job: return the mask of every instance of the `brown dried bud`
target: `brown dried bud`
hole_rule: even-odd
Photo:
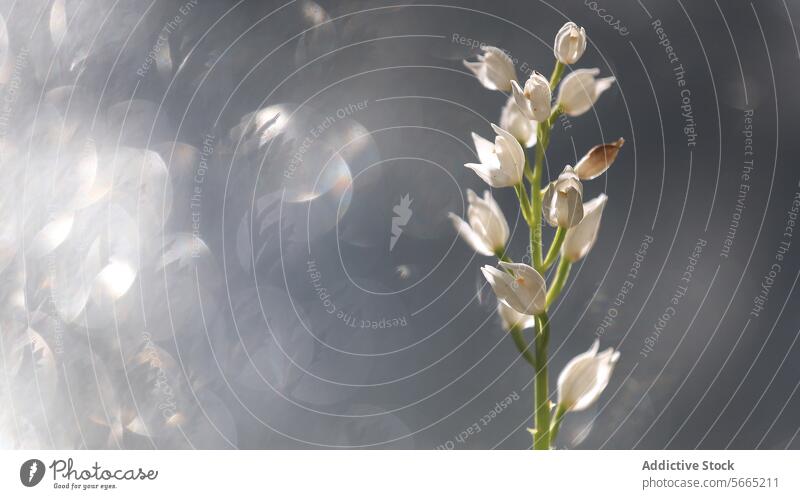
[[[598,145],[590,149],[580,160],[576,165],[574,169],[580,180],[590,180],[595,178],[604,173],[611,165],[615,160],[624,142],[624,138],[620,138],[616,141],[611,143]]]

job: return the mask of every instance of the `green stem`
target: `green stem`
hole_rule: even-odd
[[[554,446],[560,427],[562,421],[567,411],[566,407],[560,404],[556,408],[555,414],[553,420],[551,427],[550,434],[550,439],[551,447]]]
[[[528,344],[526,344],[522,331],[521,327],[514,325],[509,331],[512,337],[517,348],[528,363],[535,367],[535,360],[534,356],[531,352]]]
[[[543,262],[543,270],[547,270],[554,263],[560,252],[561,247],[565,237],[567,229],[559,227],[556,231],[555,235],[547,254]]]
[[[542,254],[542,201],[543,193],[541,183],[545,152],[549,144],[550,135],[553,124],[561,112],[560,107],[556,107],[552,112],[548,120],[537,125],[537,142],[535,150],[534,166],[531,181],[531,214],[529,222],[531,229],[531,260],[535,269],[541,273],[545,270]]]
[[[548,383],[547,358],[547,351],[549,340],[549,319],[545,311],[536,316],[535,363],[535,400],[534,415],[536,430],[534,438],[534,450],[547,450],[550,446],[550,407]]]
[[[532,214],[530,224],[531,258],[532,265],[540,274],[542,270],[542,253],[541,240],[542,218],[541,213],[542,207],[541,182],[544,153],[548,143],[549,129],[545,123],[539,123],[537,126],[537,142],[535,152],[535,158],[531,184],[531,208]]]
[[[564,237],[564,231],[558,230],[553,243],[545,260],[542,256],[542,174],[545,152],[549,144],[550,132],[555,121],[562,111],[558,105],[547,120],[537,125],[537,141],[532,172],[526,153],[525,175],[531,186],[530,201],[528,202],[524,185],[516,186],[517,193],[523,213],[527,213],[526,220],[530,228],[530,250],[532,266],[540,273],[555,260]],[[534,418],[536,429],[534,433],[534,449],[545,450],[551,448],[550,425],[551,409],[549,400],[547,354],[550,333],[549,320],[546,311],[536,316],[536,329],[534,362],[535,374],[535,395]],[[559,293],[569,271],[569,263],[561,264],[552,288],[547,296],[547,305],[552,301],[551,292],[555,297]],[[564,73],[564,65],[557,61],[550,79],[551,89],[555,88]],[[511,331],[518,348],[524,347],[523,356],[528,349],[520,332],[516,334]]]
[[[571,262],[562,257],[559,262],[554,279],[546,296],[546,307],[548,308],[561,292],[569,274],[571,266]]]
[[[536,431],[534,435],[534,449],[545,450],[550,449],[550,405],[548,387],[547,360],[547,351],[549,339],[549,320],[545,311],[537,315],[536,328],[537,332],[535,341],[536,349],[535,407],[534,412]],[[534,268],[541,274],[544,270],[544,262],[542,256],[542,174],[545,152],[549,144],[550,134],[554,122],[561,112],[558,105],[552,112],[548,120],[537,125],[537,140],[531,184],[531,220],[529,221],[531,245],[531,261]],[[555,87],[560,80],[564,70],[564,65],[557,61],[550,79],[551,89]]]
[[[522,181],[514,186],[515,191],[520,202],[521,211],[526,222],[530,227],[531,221],[531,208],[528,199],[527,191]]]
[[[559,61],[556,61],[549,83],[551,90],[557,86],[560,81],[562,76],[565,69],[564,64]]]
[[[560,105],[558,106],[552,110],[550,117],[549,117],[547,122],[549,127],[552,129],[557,119],[563,112],[563,111]]]
[[[525,156],[524,175],[527,180],[532,183],[533,181],[533,174],[531,168],[526,146],[522,143],[519,143],[523,149],[524,155]]]

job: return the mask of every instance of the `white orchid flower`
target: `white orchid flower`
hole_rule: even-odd
[[[448,214],[459,234],[476,252],[488,256],[502,254],[509,236],[509,227],[501,209],[488,190],[484,192],[483,198],[478,197],[472,190],[467,190],[467,196],[469,205],[467,211],[467,222],[453,213]]]
[[[620,356],[619,352],[611,348],[598,353],[599,347],[599,340],[595,340],[591,348],[587,351],[571,359],[559,375],[558,386],[559,405],[566,411],[578,411],[586,409],[596,401],[609,383],[614,367]]]
[[[587,44],[586,34],[584,28],[578,26],[572,22],[566,22],[556,35],[554,45],[554,54],[557,60],[564,64],[573,64],[578,61],[585,51]]]
[[[535,317],[530,315],[521,314],[501,301],[498,301],[497,311],[501,319],[503,328],[508,331],[515,327],[521,329],[533,328],[535,324]]]
[[[550,182],[545,192],[542,205],[544,218],[552,227],[570,228],[580,223],[584,216],[582,196],[582,185],[577,175],[571,166],[567,165],[556,181]]]
[[[600,71],[597,67],[592,69],[579,69],[568,74],[563,80],[559,89],[558,102],[563,112],[570,116],[577,116],[582,114],[589,110],[594,104],[602,93],[609,89],[616,79],[611,77],[596,79]]]
[[[541,74],[534,71],[526,82],[522,89],[516,81],[511,81],[511,87],[514,99],[524,116],[531,120],[542,122],[547,120],[550,116],[552,95],[550,86],[548,80]]]
[[[537,122],[528,118],[522,113],[513,96],[510,96],[502,110],[499,122],[499,126],[513,135],[524,147],[529,148],[535,146],[537,139],[536,134]]]
[[[546,306],[546,284],[542,276],[530,266],[522,263],[514,263],[500,262],[499,265],[504,269],[509,270],[512,274],[488,265],[481,268],[482,272],[496,294],[498,299],[519,313],[527,315],[534,315],[542,313]]]
[[[481,84],[488,89],[509,92],[511,89],[511,81],[516,79],[516,73],[513,61],[504,51],[496,47],[488,46],[482,46],[483,52],[477,56],[477,62],[471,62],[464,59],[464,64],[469,70],[473,72]]]
[[[491,125],[497,135],[493,143],[474,133],[472,135],[480,163],[468,163],[464,165],[473,170],[489,185],[496,188],[508,187],[516,185],[522,181],[525,162],[524,152],[518,141],[507,131],[493,124]]]
[[[562,257],[573,263],[583,258],[592,248],[597,238],[603,211],[608,198],[605,194],[600,194],[599,196],[583,204],[583,219],[575,226],[567,230],[561,249]]]

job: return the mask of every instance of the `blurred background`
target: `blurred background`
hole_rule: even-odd
[[[547,177],[553,177],[594,145],[625,137],[625,146],[608,174],[584,185],[586,199],[605,191],[609,197],[598,244],[574,270],[553,312],[551,382],[569,359],[594,341],[621,350],[621,361],[598,405],[566,417],[557,446],[564,448],[800,448],[800,353],[796,286],[800,271],[800,242],[792,240],[800,202],[797,170],[800,60],[797,34],[800,6],[795,0],[724,1],[640,0],[493,2],[263,1],[1,0],[0,33],[0,448],[310,448],[519,449],[531,447],[532,372],[501,328],[493,294],[478,271],[493,260],[474,254],[456,235],[446,213],[464,214],[467,188],[482,192],[486,185],[462,164],[475,160],[471,131],[489,137],[507,97],[484,89],[462,64],[485,43],[508,51],[521,77],[533,69],[550,74],[553,36],[567,19],[585,27],[591,42],[578,67],[595,67],[618,80],[588,114],[557,121],[547,159]],[[515,213],[516,195],[508,188],[494,192],[513,227],[512,257],[519,260],[526,250],[527,227]]]

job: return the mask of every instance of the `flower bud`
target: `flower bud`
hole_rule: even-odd
[[[484,198],[478,197],[472,190],[468,190],[467,194],[469,205],[467,211],[467,222],[452,213],[448,214],[459,234],[476,252],[488,256],[500,254],[504,251],[509,234],[509,228],[506,220],[500,208],[488,190],[484,192]]]
[[[584,28],[578,26],[572,22],[566,22],[556,35],[554,45],[554,54],[557,60],[564,64],[570,65],[576,63],[583,54],[586,48],[587,42],[586,34]]]
[[[603,210],[608,199],[605,194],[600,194],[599,196],[583,204],[583,218],[577,225],[567,230],[561,249],[562,257],[573,263],[583,258],[592,248],[597,238]]]
[[[581,180],[590,180],[595,178],[604,173],[611,165],[615,160],[621,148],[624,144],[624,139],[620,137],[617,141],[592,147],[579,161],[574,168],[575,172]]]
[[[525,162],[524,152],[520,144],[510,133],[492,123],[493,129],[497,135],[493,143],[474,133],[472,135],[480,163],[468,163],[464,166],[475,171],[486,183],[495,188],[508,187],[516,185],[522,181]]]
[[[490,46],[482,46],[483,52],[477,56],[477,62],[472,62],[464,60],[464,65],[471,71],[472,71],[482,85],[488,89],[509,92],[511,89],[511,81],[516,79],[516,73],[512,59],[502,50],[498,48]]]
[[[594,78],[600,73],[599,69],[596,68],[592,69],[581,69],[574,71],[566,76],[559,87],[558,103],[565,114],[572,116],[577,116],[582,114],[589,110],[594,104],[602,93],[606,91],[615,81],[615,77],[610,77],[598,79]]]
[[[533,268],[525,264],[500,262],[500,266],[510,271],[512,274],[488,265],[481,268],[482,272],[494,291],[499,301],[510,307],[520,314],[535,315],[544,311],[546,306],[546,284],[542,276]]]
[[[507,101],[501,112],[499,126],[510,133],[525,147],[529,148],[535,145],[537,140],[536,133],[537,123],[529,119],[522,113],[513,96],[510,96]]]
[[[521,314],[501,301],[498,301],[497,311],[501,319],[503,328],[508,331],[515,327],[522,329],[532,328],[535,324],[535,317],[530,315]]]
[[[542,206],[544,218],[553,227],[569,228],[576,225],[582,220],[584,215],[582,197],[582,185],[578,177],[568,164],[564,170],[555,181],[549,183],[544,195]]]
[[[511,86],[514,99],[524,116],[531,120],[539,122],[545,121],[549,118],[551,111],[551,102],[552,96],[550,86],[548,81],[544,76],[539,73],[534,71],[525,84],[524,89],[520,87],[516,81],[511,81]]]
[[[598,353],[599,345],[599,340],[595,340],[590,350],[575,357],[567,364],[560,374],[558,380],[558,387],[559,405],[569,411],[578,411],[586,409],[597,400],[609,382],[615,365],[619,358],[619,352],[611,348]]]

